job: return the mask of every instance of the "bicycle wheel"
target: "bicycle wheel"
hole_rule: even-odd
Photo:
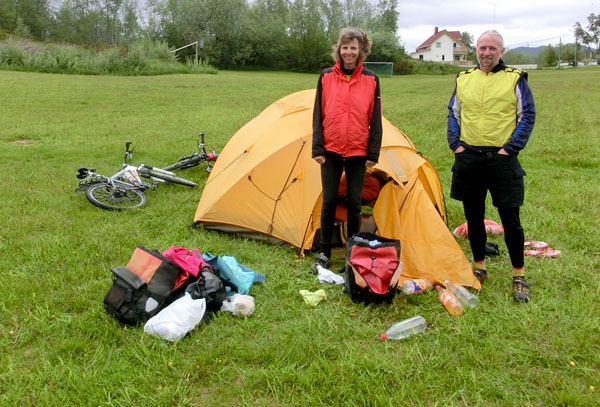
[[[185,169],[190,168],[196,166],[202,161],[202,157],[196,154],[196,155],[179,160],[175,163],[163,168],[165,170],[169,171],[177,169]]]
[[[91,203],[101,208],[111,210],[122,210],[142,207],[147,202],[147,198],[142,191],[134,189],[120,189],[112,187],[105,183],[100,183],[90,186],[86,191],[86,197]]]
[[[147,170],[147,175],[153,177],[164,180],[169,182],[191,187],[196,187],[198,184],[195,182],[169,174],[165,174],[151,170]]]

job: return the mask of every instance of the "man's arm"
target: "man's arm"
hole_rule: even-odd
[[[460,103],[456,96],[456,88],[455,88],[449,103],[448,107],[449,111],[448,115],[447,132],[447,138],[450,149],[454,151],[461,146],[460,143],[461,107]]]
[[[512,155],[516,155],[524,148],[528,141],[534,126],[536,113],[533,96],[527,82],[527,73],[523,73],[515,88],[515,92],[517,99],[517,125],[509,141],[504,145],[503,149],[508,153]]]

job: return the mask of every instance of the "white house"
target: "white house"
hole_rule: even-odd
[[[438,27],[435,27],[434,34],[416,48],[416,52],[412,52],[410,56],[416,59],[454,64],[457,65],[472,65],[471,61],[467,60],[468,48],[461,42],[462,38],[461,32],[457,31],[438,30]]]

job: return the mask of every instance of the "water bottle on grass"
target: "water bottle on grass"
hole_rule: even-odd
[[[395,323],[384,333],[380,335],[381,340],[396,339],[403,339],[415,334],[419,333],[425,330],[427,325],[426,320],[422,316],[418,315],[417,316],[401,321]]]
[[[446,279],[445,283],[446,287],[450,290],[463,306],[464,307],[473,308],[477,306],[479,301],[477,296],[468,291],[466,288],[461,285],[453,283]]]
[[[455,296],[447,289],[445,289],[438,285],[436,285],[435,288],[438,292],[438,296],[439,300],[444,306],[450,315],[454,316],[458,316],[462,315],[463,310],[462,306]]]
[[[411,280],[407,280],[402,283],[401,291],[405,295],[417,294],[423,292],[431,290],[434,287],[430,281],[423,279],[413,279]]]

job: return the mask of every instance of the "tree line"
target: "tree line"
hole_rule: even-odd
[[[162,41],[176,48],[198,41],[200,58],[219,68],[289,69],[300,71],[316,71],[331,64],[331,46],[337,39],[340,28],[348,26],[360,27],[367,30],[374,41],[370,60],[396,62],[408,58],[397,34],[398,0],[379,0],[375,5],[365,0],[147,0],[143,6],[135,0],[11,0],[0,2],[0,31],[42,41],[65,43],[98,48],[128,45],[140,40]],[[179,58],[196,57],[193,47],[180,50]]]

